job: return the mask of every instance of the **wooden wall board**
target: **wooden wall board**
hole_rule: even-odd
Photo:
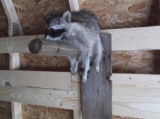
[[[113,95],[112,99],[113,105],[113,114],[118,115],[131,117],[140,118],[149,118],[153,117],[157,118],[158,117],[160,113],[159,112],[160,97],[159,93],[160,85],[160,75],[134,74],[117,74],[113,73],[111,77],[113,87]],[[11,99],[15,101],[26,103],[33,104],[48,106],[54,106],[59,108],[75,109],[79,110],[81,106],[80,101],[80,95],[81,95],[79,90],[74,90],[74,87],[73,89],[69,91],[65,90],[58,90],[46,89],[48,87],[44,85],[46,88],[42,89],[38,88],[38,87],[42,86],[39,82],[35,88],[34,87],[30,88],[34,83],[35,85],[37,81],[33,80],[33,84],[22,85],[16,84],[18,85],[9,86],[9,84],[10,83],[5,83],[8,86],[4,86],[3,87],[4,83],[0,86],[0,92],[1,94],[0,99],[2,100],[11,101]],[[80,84],[80,79],[75,77],[75,80],[72,76],[72,82],[79,84]],[[6,76],[1,77],[2,82],[3,81],[8,78],[8,74],[3,72]],[[48,72],[43,72],[44,76],[48,74]],[[62,100],[63,107],[59,105]],[[12,71],[15,72],[22,72],[23,75],[23,71]],[[32,71],[32,73],[38,73],[33,71]],[[70,75],[69,71],[67,75]],[[71,106],[76,106],[74,108]],[[39,77],[37,74],[37,78]],[[52,97],[57,97],[57,100],[56,98]],[[41,105],[41,101],[43,102]],[[28,74],[27,71],[26,74]],[[48,100],[50,101],[45,101]],[[67,101],[69,102],[64,102]]]
[[[22,109],[23,107],[23,119],[34,119],[32,118],[36,119],[40,118],[43,119],[74,119],[73,116],[73,111],[71,110],[67,110],[61,109],[50,107],[44,107],[35,105],[23,104]]]
[[[0,27],[0,37],[7,37],[8,35],[8,22],[6,14],[2,5],[1,0],[0,3],[0,24],[1,22]]]
[[[159,95],[160,87],[160,75],[156,75],[132,74],[113,74],[111,78],[113,87],[113,91],[112,95],[113,95],[112,101],[113,105],[113,114],[116,115],[131,117],[138,118],[143,118],[147,119],[156,118],[154,119],[159,118],[160,114],[160,93]]]
[[[53,107],[57,108],[66,109],[75,110],[79,110],[81,109],[80,102],[80,93],[79,91],[75,92],[77,91],[54,90],[50,89],[30,88],[23,87],[9,86],[0,86],[0,100],[5,101],[11,101],[18,102],[26,104],[30,104],[37,105]]]
[[[9,68],[9,55],[4,53],[5,54],[0,54],[0,70],[8,70]]]
[[[154,1],[156,0],[131,0],[133,1],[125,0],[99,0],[77,0],[79,1],[80,9],[86,8],[96,13],[99,19],[101,29],[105,29],[122,28],[139,27],[151,25],[156,25],[156,23],[154,22],[157,15],[157,14],[153,13],[155,17],[150,18],[151,14],[151,10],[154,9]]]
[[[102,31],[103,33],[107,32],[112,34],[112,44],[113,50],[117,51],[118,50],[156,50],[160,49],[159,39],[159,35],[160,27],[158,26],[154,26],[152,27],[147,27],[131,28],[118,29],[106,30]]]
[[[70,9],[69,6],[68,0],[49,0],[51,1],[45,0],[13,0],[14,6],[16,10],[17,14],[23,29],[25,35],[29,35],[44,34],[45,32],[45,22],[43,18],[44,18],[45,14],[51,11],[53,11],[55,13],[61,13]]]
[[[1,119],[11,119],[12,118],[11,111],[11,103],[9,102],[4,101],[0,101],[0,113]]]
[[[77,76],[71,76],[71,74],[67,72],[45,72],[45,73],[41,71],[13,71],[1,70],[0,73],[0,83],[1,85],[10,84],[12,86],[29,87],[50,89],[61,90],[72,90],[72,80],[75,80],[73,79],[79,77]]]

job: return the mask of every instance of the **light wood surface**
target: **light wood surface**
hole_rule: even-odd
[[[112,49],[113,51],[124,50],[156,50],[160,49],[160,26],[154,26],[150,27],[146,27],[128,28],[118,29],[104,30],[101,32],[108,32],[112,34]]]
[[[72,79],[76,78],[78,76],[70,76],[72,75],[68,72],[51,72],[33,71],[9,71],[1,70],[0,73],[0,85],[4,85],[5,83],[6,82],[11,84],[11,86],[29,87],[42,88],[52,89],[59,90],[72,90]]]
[[[78,0],[69,0],[69,4],[71,12],[72,11],[79,11],[80,10],[79,5],[79,4]]]
[[[152,119],[158,119],[160,116],[160,75],[156,75],[132,74],[113,74],[111,78],[112,82],[112,91],[113,89],[112,96],[112,101],[113,115],[117,115],[131,117],[137,118]]]
[[[54,98],[54,99],[48,102],[47,100],[51,99],[49,93],[53,92],[52,96],[54,96],[56,91],[59,95],[57,99],[62,100],[65,96],[65,100],[69,99],[69,102],[65,103],[63,106],[57,105],[58,108],[67,108],[69,103],[69,108],[73,109],[74,110],[81,110],[80,107],[81,103],[80,99],[80,79],[78,74],[74,76],[70,77],[69,78],[70,73],[64,72],[51,72],[31,71],[33,72],[23,71],[0,71],[0,90],[1,88],[0,99],[3,100],[10,101],[14,97],[15,101],[33,104],[41,105],[40,101],[41,97],[38,99],[38,103],[36,102],[36,98],[31,99],[33,98],[29,97],[32,95],[32,97],[39,97],[36,95],[41,95],[41,93],[43,98],[42,101],[42,105],[47,106],[53,101],[58,100]],[[117,74],[113,73],[111,77],[112,83],[112,103],[113,113],[114,115],[118,115],[139,118],[144,118],[148,119],[152,117],[157,118],[160,114],[160,108],[159,110],[160,104],[160,75],[135,74]],[[51,89],[51,84],[49,89],[47,86],[47,83],[39,83],[42,82],[51,81],[51,77],[53,77],[53,82],[59,79],[55,78],[60,76],[62,77],[58,80],[65,79],[66,77],[66,80],[71,79],[72,85],[71,84],[72,87],[67,90],[63,90],[58,88],[59,90],[54,89],[56,90]],[[74,93],[74,95],[69,95],[72,97],[66,97],[68,96],[67,91]],[[74,99],[72,98],[76,98],[75,103],[71,103],[70,104],[70,99]],[[23,75],[28,75],[27,80],[22,80],[24,79]],[[22,93],[25,97],[29,96],[28,98],[27,99],[23,99]],[[74,87],[76,83],[78,91],[73,89],[75,89]],[[41,75],[35,75],[38,74],[43,74],[44,76],[45,77],[41,77]],[[74,108],[71,107],[71,104],[75,104]],[[17,82],[15,81],[19,81],[21,80],[23,81],[15,83]],[[62,83],[62,85],[66,85],[68,84]],[[5,85],[13,85],[11,86],[3,86]],[[66,89],[66,86],[64,86],[64,89]],[[15,94],[17,98],[15,100]],[[43,102],[44,100],[46,101],[46,103]],[[11,75],[11,74],[15,74],[16,75]],[[57,85],[61,85],[59,84],[54,84]],[[54,105],[49,105],[52,106],[56,106]],[[53,75],[51,74],[49,73],[53,73]],[[61,75],[58,74],[61,73]]]
[[[49,89],[31,88],[24,87],[8,86],[0,86],[0,100],[5,101],[11,101],[20,102],[26,104],[31,104],[45,106],[53,107],[57,108],[66,109],[76,110],[80,110],[80,100],[79,94],[81,92],[77,91],[78,92],[73,91],[57,90]]]

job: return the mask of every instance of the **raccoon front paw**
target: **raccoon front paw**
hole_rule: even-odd
[[[96,67],[96,71],[98,74],[99,70],[99,67]]]
[[[82,79],[82,83],[84,84],[87,80],[88,79]]]
[[[75,75],[77,71],[75,68],[71,67],[70,70],[73,76],[74,75]]]

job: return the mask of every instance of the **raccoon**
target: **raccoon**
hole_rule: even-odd
[[[97,16],[92,12],[87,10],[81,10],[77,12],[72,12],[66,11],[63,15],[59,16],[55,16],[52,14],[50,14],[50,17],[46,16],[47,29],[46,30],[45,39],[49,40],[53,40],[53,41],[66,43],[68,45],[76,49],[80,52],[80,54],[75,56],[75,55],[68,56],[68,58],[70,62],[70,70],[72,74],[76,73],[78,69],[78,64],[81,62],[83,70],[82,80],[84,84],[87,80],[87,75],[90,68],[91,58],[95,62],[95,66],[96,72],[99,72],[99,67],[100,61],[101,63],[103,49],[100,37],[100,33]]]

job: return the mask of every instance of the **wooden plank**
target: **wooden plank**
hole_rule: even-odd
[[[130,28],[120,29],[104,30],[100,32],[104,33],[108,32],[112,34],[112,49],[113,51],[122,50],[156,50],[160,49],[160,42],[159,37],[160,37],[159,33],[160,29],[160,26],[151,26],[153,27],[148,27]],[[9,52],[5,52],[8,50],[4,50],[0,51],[2,53],[29,53],[28,46],[29,42],[37,37],[34,34],[33,36],[28,36],[10,37],[8,43],[5,43],[0,37],[0,43],[2,47],[3,45],[3,49],[9,49]],[[39,35],[38,37],[42,39],[44,35]],[[10,44],[10,45],[7,46],[7,44]]]
[[[111,78],[113,85],[113,96],[112,100],[113,106],[113,114],[116,115],[131,117],[137,118],[154,119],[158,119],[160,116],[160,75],[153,75],[135,74],[113,74],[113,76]]]
[[[85,84],[81,84],[82,86],[82,118],[85,119],[111,119],[112,117],[112,98],[111,83],[109,80],[111,73],[111,35],[107,34],[101,34],[101,38],[103,42],[104,46],[105,56],[104,60],[102,64],[101,71],[98,73],[96,73],[95,69],[93,66],[90,70],[90,73],[87,81]]]
[[[22,119],[22,107],[21,103],[16,102],[12,101],[11,102],[12,115],[12,119]],[[11,53],[9,54],[9,58],[10,64],[9,62],[10,68],[11,69],[15,70],[20,69],[20,60],[19,53]]]
[[[73,91],[68,91],[56,90],[48,89],[30,88],[23,87],[9,86],[0,86],[0,100],[5,101],[12,101],[19,102],[27,104],[30,104],[39,105],[53,107],[66,109],[79,110],[80,110],[80,93],[78,90],[77,92]]]
[[[74,118],[72,119],[82,119],[82,111],[76,110],[74,110],[73,115]]]
[[[0,73],[0,85],[10,84],[12,86],[28,87],[41,88],[49,89],[62,90],[72,90],[73,86],[72,85],[71,79],[73,79],[77,77],[78,76],[70,76],[72,75],[68,72],[51,72],[33,71],[9,71],[1,70]]]
[[[10,53],[9,55],[10,61],[9,65],[10,63],[10,69],[11,69],[15,70],[20,69],[20,60],[19,53]]]
[[[13,4],[12,0],[1,0],[1,2],[3,6],[8,19],[9,29],[9,36],[13,36],[14,32],[13,34],[14,30],[16,30],[14,26],[15,25],[19,26],[18,27],[17,31],[18,30],[19,31],[18,35],[23,35],[23,31],[21,26],[16,12]]]
[[[0,53],[8,53],[9,52],[8,49],[8,41],[9,37],[5,37],[7,38],[0,38]]]
[[[131,28],[116,29],[108,30],[103,30],[102,32],[106,33],[107,32],[112,34],[112,50],[116,51],[119,50],[156,50],[160,49],[160,42],[159,38],[160,36],[159,32],[160,30],[160,26],[154,26],[152,27],[147,27]]]
[[[160,75],[132,74],[113,74],[111,78],[113,85],[113,96],[112,100],[113,104],[113,114],[116,115],[126,116],[130,117],[151,119],[151,117],[155,118],[155,119],[160,116],[160,110],[159,112],[160,102],[160,93],[159,95],[160,89]],[[15,75],[11,75],[5,73],[5,71],[1,71],[0,76],[0,84],[3,85],[8,85],[11,83],[7,83],[8,79],[12,77],[17,76],[17,78],[19,74],[26,75],[23,73],[26,73],[29,77],[30,75],[31,74],[27,73],[29,71],[8,71],[6,72],[11,72]],[[17,86],[27,86],[29,87],[34,85],[38,91],[41,86],[45,87],[49,85],[47,84],[43,84],[45,85],[40,84],[38,80],[33,80],[34,78],[26,79],[22,81],[24,81],[31,80],[28,82],[32,83],[31,82],[33,83],[31,84],[23,82],[27,85],[25,85],[21,82],[18,82],[21,79],[17,80],[18,84],[14,82],[10,85]],[[37,73],[38,74],[34,76],[41,79],[41,75],[39,75],[39,73],[44,75],[44,77],[55,77],[47,74],[50,73],[55,73],[57,72],[32,72],[33,74]],[[76,77],[80,77],[77,74],[76,76],[72,76],[72,82],[77,85],[80,84],[80,80]],[[80,93],[79,95],[79,102],[76,103],[80,106]],[[73,90],[73,92],[81,92],[78,90]],[[13,93],[17,94],[18,89]],[[0,99],[2,99],[1,95],[0,93]],[[62,82],[60,80],[59,82],[60,84]],[[67,74],[70,75],[69,71]],[[62,76],[57,73],[57,75]],[[21,99],[18,100],[21,102]],[[54,86],[54,83],[50,83],[53,84]],[[50,82],[50,80],[47,81]],[[62,83],[62,84],[66,84],[64,83]],[[35,93],[31,94],[34,95],[34,94]],[[92,101],[92,99],[89,100]],[[20,73],[15,73],[18,72]],[[5,74],[7,75],[2,75]],[[23,76],[26,77],[28,76]]]
[[[78,0],[69,0],[69,4],[71,12],[72,11],[79,11],[80,9]]]

